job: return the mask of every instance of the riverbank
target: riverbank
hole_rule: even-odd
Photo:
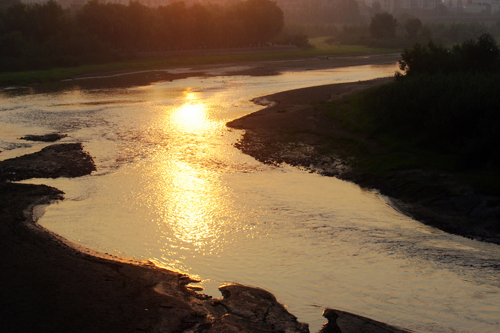
[[[157,267],[149,262],[137,262],[94,252],[76,245],[38,225],[36,221],[44,206],[64,199],[64,193],[55,188],[42,185],[12,183],[11,181],[41,177],[55,178],[86,176],[96,169],[91,155],[84,151],[81,143],[51,144],[39,152],[0,162],[0,256],[0,293],[2,297],[0,309],[0,330],[7,332],[204,332],[210,333],[229,332],[309,332],[307,324],[301,323],[280,304],[273,295],[262,289],[235,284],[221,287],[222,298],[213,298],[197,291],[201,289],[192,284],[197,282],[186,275]],[[320,332],[389,332],[398,333],[406,331],[366,318],[341,311],[330,309],[324,313],[329,322]],[[45,139],[60,138],[65,135],[48,135]],[[32,140],[44,139],[39,136],[26,136]]]
[[[378,173],[366,172],[356,168],[352,160],[367,155],[383,162],[387,152],[382,144],[360,132],[349,131],[342,124],[340,120],[327,116],[328,103],[344,98],[366,89],[389,82],[392,78],[376,80],[307,88],[284,92],[259,98],[254,101],[267,107],[259,111],[228,123],[229,127],[245,130],[245,134],[237,145],[242,151],[265,163],[279,164],[286,163],[328,176],[335,176],[358,184],[363,187],[379,190],[381,194],[390,197],[395,208],[420,221],[448,232],[479,240],[500,244],[500,229],[497,224],[500,214],[500,198],[475,192],[461,176],[435,169],[400,169]]]
[[[113,77],[140,73],[142,77],[137,76],[137,80],[144,81],[144,72],[149,72],[150,83],[194,76],[210,76],[214,73],[237,75],[272,75],[286,70],[319,69],[392,62],[397,61],[400,57],[399,53],[389,53],[389,50],[369,49],[358,49],[347,47],[339,46],[334,48],[289,52],[267,53],[235,54],[200,56],[160,57],[127,61],[97,65],[93,65],[65,68],[57,68],[49,70],[0,73],[0,87],[6,87],[32,85],[63,80],[70,81],[101,77]]]

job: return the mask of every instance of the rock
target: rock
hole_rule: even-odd
[[[262,289],[237,284],[224,286],[219,288],[223,296],[223,300],[214,300],[214,306],[220,305],[226,309],[227,313],[215,320],[215,322],[208,332],[268,332],[309,333],[308,324],[298,322],[296,317],[289,313],[276,299],[272,294]]]
[[[0,181],[17,181],[25,179],[36,178],[76,177],[89,174],[96,169],[93,159],[88,153],[84,151],[81,143],[72,143],[70,144],[62,144],[52,145],[44,148],[38,152],[21,156],[16,158],[0,161]]]
[[[50,142],[54,142],[66,137],[68,136],[66,134],[54,133],[49,133],[51,134],[39,135],[27,135],[19,139],[30,141],[35,141]]]
[[[330,308],[326,308],[323,313],[323,316],[328,319],[328,323],[324,325],[318,333],[409,333],[409,331],[393,326],[368,318],[347,312]]]
[[[323,312],[323,317],[325,317],[328,321],[322,328],[319,332],[320,333],[342,333],[340,329],[337,324],[337,318],[339,317],[335,312],[334,310],[330,308],[326,308]]]

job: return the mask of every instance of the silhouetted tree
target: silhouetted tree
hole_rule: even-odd
[[[401,55],[402,59],[399,62],[400,69],[408,76],[419,74],[431,74],[442,73],[447,74],[455,72],[484,72],[482,73],[496,72],[500,70],[500,50],[496,42],[492,36],[488,34],[484,34],[476,40],[470,40],[457,45],[450,50],[441,45],[437,45],[431,41],[425,46],[416,43],[412,48],[406,48]]]
[[[420,19],[415,17],[416,18],[411,18],[406,21],[404,27],[408,34],[411,39],[416,39],[419,32],[422,28],[422,23]]]
[[[405,48],[401,55],[401,59],[399,62],[400,69],[408,76],[416,74],[435,74],[440,72],[444,73],[448,73],[456,70],[456,65],[451,53],[443,45],[437,45],[430,40],[427,45],[423,46],[419,44],[415,44],[412,48]]]
[[[0,69],[44,68],[56,65],[73,65],[83,62],[95,62],[116,59],[118,55],[129,56],[141,51],[152,51],[185,48],[223,47],[257,45],[272,41],[282,29],[284,24],[283,11],[271,0],[252,0],[233,2],[224,7],[199,3],[189,7],[183,2],[179,2],[157,8],[148,7],[138,2],[132,2],[128,5],[114,4],[105,4],[95,0],[90,1],[74,14],[64,9],[54,0],[42,4],[30,5],[19,3],[0,11]],[[303,43],[305,39],[301,37],[294,42]]]
[[[5,9],[12,6],[16,4],[20,4],[22,2],[19,0],[0,0],[0,10]]]
[[[13,31],[0,37],[0,57],[23,57],[25,54],[25,45],[26,43],[20,31]]]
[[[243,24],[244,28],[243,36],[244,40],[250,44],[256,44],[271,41],[273,37],[277,35],[282,29],[284,25],[284,18],[283,11],[279,8],[275,2],[268,0],[247,0],[236,5],[236,14]]]
[[[459,69],[465,71],[469,71],[490,72],[498,69],[499,67],[500,50],[494,38],[489,34],[484,34],[476,40],[470,40],[454,46],[451,52],[458,58],[459,65]]]
[[[374,15],[371,19],[370,28],[369,26],[371,36],[378,39],[382,38],[393,37],[395,36],[397,24],[397,19],[392,15],[386,12],[382,13],[378,13]]]
[[[190,39],[190,32],[188,29],[190,22],[190,14],[188,9],[184,2],[177,2],[168,6],[159,8],[160,24],[160,32],[164,37],[169,48],[180,48],[187,47]]]
[[[43,4],[36,4],[28,10],[29,16],[30,33],[35,40],[43,42],[60,34],[66,31],[69,24],[66,20],[64,11],[60,4],[53,0],[50,0]]]

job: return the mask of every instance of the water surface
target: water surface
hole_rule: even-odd
[[[291,168],[266,166],[232,147],[243,131],[228,129],[224,123],[259,109],[249,101],[253,98],[285,90],[331,83],[356,81],[392,75],[397,66],[392,65],[363,66],[329,70],[285,73],[277,76],[257,77],[239,76],[197,77],[142,86],[107,86],[101,81],[97,89],[86,83],[71,82],[53,87],[2,91],[0,114],[0,158],[4,159],[39,150],[47,144],[18,140],[19,136],[59,131],[70,135],[61,142],[81,142],[95,159],[98,170],[91,175],[75,179],[42,179],[30,181],[54,186],[66,192],[66,200],[47,207],[39,222],[49,229],[75,242],[102,252],[144,260],[200,278],[207,294],[220,297],[217,287],[224,283],[235,282],[262,287],[271,291],[302,321],[310,323],[312,333],[325,321],[321,316],[322,307],[334,307],[421,332],[498,332],[500,328],[500,292],[499,269],[500,247],[447,234],[406,217],[393,209],[385,198],[372,191],[364,190],[353,184]]]

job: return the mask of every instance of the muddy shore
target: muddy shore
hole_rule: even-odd
[[[77,246],[36,224],[33,212],[34,207],[62,200],[64,193],[54,188],[42,185],[21,184],[10,181],[38,177],[72,177],[90,174],[96,168],[92,158],[79,143],[50,145],[39,152],[0,162],[0,204],[2,220],[0,224],[0,250],[2,255],[0,281],[1,298],[0,327],[2,332],[182,332],[268,332],[273,331],[308,332],[307,324],[300,323],[269,293],[261,289],[238,285],[225,286],[220,289],[225,297],[215,299],[197,292],[198,287],[189,285],[197,282],[185,275],[157,267],[151,263],[138,263],[93,252]]]
[[[290,60],[243,62],[199,66],[159,70],[131,71],[125,71],[94,73],[79,75],[59,83],[61,86],[68,87],[76,85],[82,88],[89,87],[93,88],[126,87],[151,84],[157,82],[177,80],[190,77],[209,77],[221,75],[238,75],[261,76],[276,75],[282,72],[329,69],[353,66],[372,65],[394,63],[400,59],[400,54],[383,54],[379,55],[369,55],[346,57],[348,56],[327,56],[306,58]],[[30,89],[43,91],[44,85],[30,87]],[[50,84],[54,87],[54,82]]]
[[[388,82],[393,79],[388,78],[361,82],[329,85],[293,90],[258,98],[254,102],[268,107],[228,123],[229,127],[245,130],[245,134],[236,146],[244,152],[265,163],[277,164],[285,163],[319,173],[326,176],[333,176],[356,183],[362,187],[377,190],[382,194],[390,197],[394,207],[417,220],[445,231],[478,240],[500,244],[500,198],[477,193],[454,175],[436,170],[420,170],[416,169],[390,172],[382,174],[368,174],[352,168],[346,161],[357,156],[347,156],[342,146],[353,138],[361,142],[373,152],[383,154],[383,148],[373,140],[356,133],[349,132],[336,121],[326,115],[326,101],[331,101],[345,97],[365,89]]]
[[[5,332],[202,332],[208,333],[271,332],[308,333],[308,324],[300,323],[271,293],[258,288],[236,284],[219,287],[223,297],[215,298],[202,294],[193,283],[197,282],[186,275],[157,267],[150,262],[135,262],[94,252],[78,246],[36,224],[35,208],[65,199],[64,193],[55,188],[43,185],[13,183],[11,181],[36,177],[76,177],[90,174],[95,168],[92,157],[85,151],[80,143],[52,144],[39,152],[0,162],[0,256],[0,331]],[[348,332],[398,333],[407,331],[363,317],[340,311],[330,309],[324,312],[328,322],[320,332]]]

